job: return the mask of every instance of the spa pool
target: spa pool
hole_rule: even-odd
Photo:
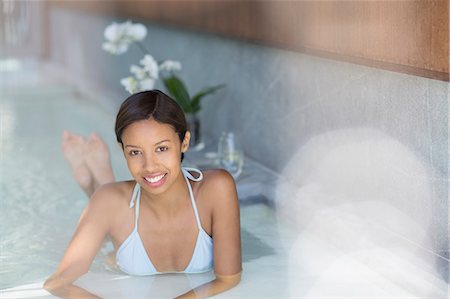
[[[1,241],[0,298],[18,298],[53,297],[41,289],[42,282],[54,271],[69,241],[81,212],[88,200],[72,179],[69,167],[64,160],[60,148],[60,140],[63,129],[67,129],[87,136],[94,130],[100,134],[110,146],[114,169],[119,179],[128,179],[129,175],[113,134],[114,116],[101,106],[81,96],[73,86],[61,82],[47,73],[23,74],[9,74],[1,93],[1,166],[1,204],[0,231]],[[192,275],[166,275],[151,277],[131,277],[107,268],[103,262],[106,254],[111,250],[111,245],[106,243],[93,265],[89,274],[79,280],[80,285],[105,298],[128,298],[169,297],[179,294],[188,288],[202,283],[212,278],[212,273]],[[244,204],[242,210],[242,234],[246,250],[243,255],[246,271],[251,269],[253,261],[264,258],[272,260],[271,273],[277,273],[276,267],[282,267],[282,259],[276,262],[277,246],[277,236],[273,210],[266,205],[253,200],[254,204]],[[279,284],[272,285],[263,281],[259,286],[247,286],[247,294],[257,294],[266,286],[277,291],[263,294],[276,297],[280,294]],[[266,281],[270,276],[262,276]],[[255,269],[255,274],[261,271]]]
[[[128,179],[129,175],[113,136],[114,115],[66,82],[61,82],[50,73],[36,71],[2,74],[2,89],[0,101],[1,142],[0,155],[0,198],[1,204],[0,231],[0,298],[54,298],[41,288],[42,283],[55,269],[71,236],[87,198],[73,180],[60,150],[60,139],[63,129],[86,135],[96,130],[112,149],[113,166],[118,179]],[[358,238],[357,250],[340,245],[339,229],[353,227],[352,233],[366,229],[386,235],[391,233],[379,225],[361,226],[362,220],[336,210],[321,210],[326,222],[314,217],[309,224],[299,229],[295,221],[286,216],[286,199],[296,192],[291,187],[279,188],[288,181],[281,178],[264,174],[258,179],[243,178],[238,187],[242,202],[241,209],[244,272],[241,283],[235,288],[216,297],[219,298],[448,298],[448,285],[432,265],[403,249],[378,246],[373,240]],[[105,267],[104,259],[112,247],[106,243],[94,262],[90,272],[78,280],[76,284],[103,298],[170,298],[211,279],[212,273],[190,275],[172,274],[135,278]],[[336,229],[336,234],[324,236],[320,228],[332,224]],[[257,169],[258,165],[250,163],[246,167]],[[313,203],[308,209],[317,211]],[[403,241],[393,235],[391,240]]]

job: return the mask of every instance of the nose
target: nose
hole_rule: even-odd
[[[143,168],[148,171],[151,172],[156,169],[157,165],[159,164],[159,160],[156,154],[154,153],[149,153],[145,155],[143,161]]]

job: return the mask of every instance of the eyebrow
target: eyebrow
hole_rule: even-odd
[[[158,145],[165,142],[171,142],[171,140],[167,139],[165,140],[163,140],[156,143],[153,145]],[[128,144],[123,147],[125,148],[130,147],[135,148],[139,148],[141,147],[134,145]]]
[[[171,142],[171,140],[167,139],[165,140],[163,140],[156,143],[154,144],[156,145],[166,142]]]

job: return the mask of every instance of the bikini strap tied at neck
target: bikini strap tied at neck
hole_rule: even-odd
[[[195,181],[197,182],[202,180],[203,178],[203,174],[199,169],[188,167],[182,167],[182,170],[186,177],[193,181]],[[196,179],[189,171],[197,173],[199,175]]]

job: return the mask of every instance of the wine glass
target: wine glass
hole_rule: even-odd
[[[226,169],[236,180],[242,172],[244,160],[244,154],[238,139],[233,132],[223,132],[220,138],[218,146],[219,161],[221,166]]]

